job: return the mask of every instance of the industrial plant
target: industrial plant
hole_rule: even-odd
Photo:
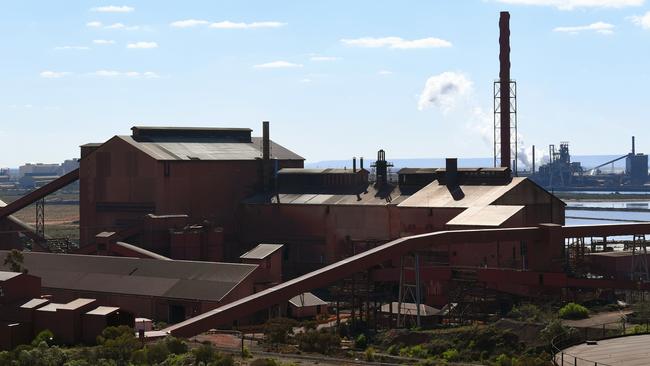
[[[527,174],[517,171],[516,85],[510,75],[509,12],[500,13],[500,78],[495,84],[495,167],[460,168],[458,158],[447,158],[445,167],[391,169],[390,152],[377,147],[377,157],[352,157],[347,168],[306,169],[301,153],[281,144],[283,137],[272,135],[272,124],[262,121],[262,136],[253,136],[250,128],[227,128],[134,126],[103,142],[93,142],[80,146],[79,167],[43,181],[33,172],[30,192],[10,203],[0,202],[0,248],[4,257],[13,249],[23,250],[25,273],[15,273],[6,263],[0,275],[0,346],[7,350],[30,340],[38,331],[47,328],[61,334],[66,343],[93,342],[103,326],[124,324],[131,325],[136,317],[168,322],[166,329],[143,331],[143,338],[153,339],[169,335],[189,337],[214,329],[261,323],[275,316],[309,317],[330,312],[340,325],[342,313],[349,314],[348,322],[380,323],[391,328],[417,327],[444,322],[474,320],[505,311],[522,301],[592,299],[650,291],[650,281],[645,234],[650,234],[650,223],[565,226],[565,203],[549,191],[582,189],[644,189],[648,179],[648,156],[636,152],[633,138],[631,152],[615,160],[626,160],[625,174],[606,174],[571,160],[568,142],[549,149],[550,161]],[[79,246],[49,237],[44,229],[44,198],[73,183],[79,186]],[[11,215],[35,203],[37,221],[35,229]],[[623,235],[634,236],[620,252],[611,246]]]

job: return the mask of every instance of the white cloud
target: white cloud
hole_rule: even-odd
[[[299,68],[304,66],[301,64],[293,63],[286,61],[273,61],[275,62],[270,62],[262,64],[254,65],[254,68]]]
[[[274,21],[254,22],[250,23],[238,22],[224,21],[216,22],[209,25],[210,28],[221,29],[247,29],[270,28],[277,28],[282,27],[287,25],[287,23],[280,22]]]
[[[300,80],[300,83],[311,83],[312,81],[312,79],[308,78],[304,78]]]
[[[316,62],[325,61],[336,61],[341,59],[340,57],[326,56],[311,56],[310,59],[312,61],[318,61]]]
[[[90,50],[90,47],[84,46],[58,46],[53,49],[57,50]]]
[[[620,8],[643,5],[645,0],[497,0],[495,1],[508,4],[519,5],[552,6],[562,10],[572,10],[578,8]]]
[[[594,31],[601,34],[612,34],[615,26],[611,24],[603,22],[597,22],[588,25],[582,26],[571,26],[557,27],[552,30],[556,32],[560,32],[576,34],[583,31]]]
[[[111,5],[107,6],[104,6],[92,8],[91,11],[95,12],[110,13],[129,13],[134,11],[135,10],[133,7],[127,6],[120,6]]]
[[[42,72],[41,71],[40,76],[43,78],[53,79],[57,78],[61,78],[69,74],[68,72],[64,72],[52,71],[47,70]]]
[[[426,81],[425,86],[420,96],[418,104],[418,109],[423,110],[433,106],[440,108],[445,112],[453,108],[459,98],[466,96],[472,89],[472,83],[464,74],[453,72],[445,72],[431,77]]]
[[[137,26],[126,26],[125,24],[121,23],[118,22],[104,27],[106,29],[111,29],[130,30],[136,30],[140,29],[140,27],[136,25]]]
[[[90,21],[92,22],[87,22],[86,25],[88,27],[92,27],[97,28],[102,26],[102,22],[98,21]]]
[[[102,45],[115,44],[115,42],[116,41],[112,40],[97,39],[92,41],[95,44]]]
[[[430,48],[451,47],[453,43],[442,39],[431,37],[412,40],[406,40],[399,37],[382,37],[378,38],[372,37],[361,37],[363,38],[351,39],[342,39],[341,42],[349,46],[353,46],[369,48],[378,48],[385,47],[393,49],[415,49]]]
[[[388,75],[393,74],[393,72],[389,70],[382,70],[378,71],[378,74],[381,75]]]
[[[149,71],[143,73],[143,77],[148,78],[158,78],[160,77],[157,73]]]
[[[635,25],[642,27],[644,29],[650,29],[650,10],[643,15],[639,16],[632,16],[627,19],[631,20]]]
[[[126,48],[133,49],[149,49],[158,48],[158,44],[155,42],[144,42],[140,41],[142,42],[129,43]]]
[[[206,25],[210,23],[209,21],[205,20],[189,19],[185,19],[187,20],[181,20],[170,23],[171,28],[172,27],[179,28],[187,28],[194,27],[202,25]]]

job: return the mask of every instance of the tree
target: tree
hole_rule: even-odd
[[[101,357],[114,360],[119,364],[126,364],[130,359],[133,352],[140,348],[140,343],[135,337],[133,328],[124,325],[116,327],[106,327],[97,338],[97,343],[102,347],[99,347],[98,351]]]
[[[12,272],[20,272],[27,273],[28,271],[24,267],[24,257],[22,252],[13,248],[6,256],[4,261],[4,265],[9,267]]]
[[[289,336],[293,334],[293,328],[297,326],[298,322],[292,319],[284,318],[274,318],[267,321],[264,326],[264,333],[267,341],[271,343],[286,343]]]

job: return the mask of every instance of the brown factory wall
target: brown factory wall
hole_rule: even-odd
[[[540,223],[552,223],[564,225],[564,203],[559,199],[530,180],[529,178],[514,187],[497,200],[492,203],[495,205],[524,205],[526,212],[526,224],[530,226],[534,226]]]
[[[0,303],[5,304],[24,299],[38,298],[40,296],[41,284],[41,278],[27,274],[22,274],[8,280],[0,282]]]
[[[114,137],[82,160],[80,164],[80,232],[82,245],[90,243],[96,234],[105,230],[115,231],[119,225],[139,222],[146,213],[154,213],[159,215],[172,214],[187,214],[195,222],[207,219],[224,228],[226,238],[233,235],[235,227],[234,213],[242,199],[252,194],[260,184],[261,161],[257,160],[209,161],[157,161],[118,137]],[[278,168],[303,166],[302,160],[282,160],[278,162]],[[100,208],[104,205],[104,212],[98,212],[98,203]]]

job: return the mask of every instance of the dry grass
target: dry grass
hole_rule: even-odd
[[[61,194],[57,193],[49,196],[46,201],[45,208],[45,234],[54,238],[62,238],[79,239],[79,204],[54,204],[54,202],[63,200],[68,201],[78,201],[78,195],[69,193]],[[36,210],[35,205],[31,205],[13,214],[13,216],[30,225],[34,226],[36,222]],[[4,195],[0,194],[0,198],[8,204],[21,196],[16,195]]]

